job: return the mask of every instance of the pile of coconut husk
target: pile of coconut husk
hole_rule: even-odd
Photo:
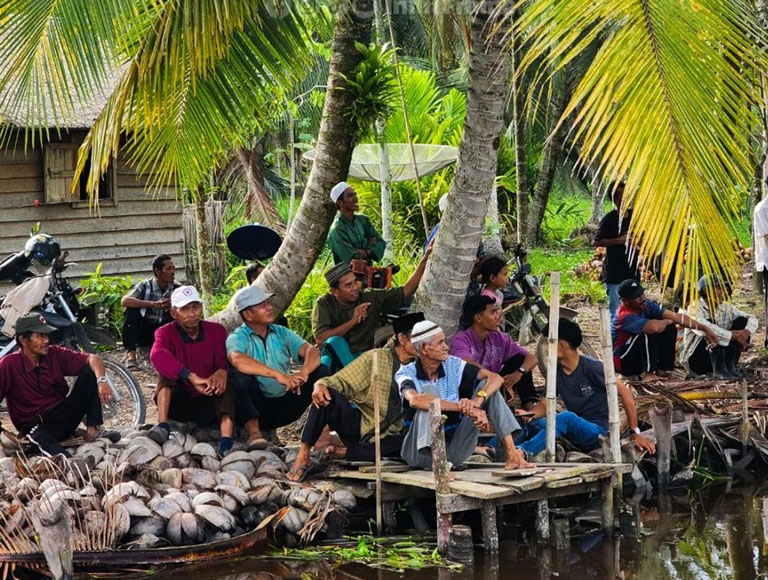
[[[217,454],[215,444],[217,432],[173,423],[170,439],[161,446],[148,438],[143,430],[126,430],[118,444],[100,441],[72,446],[73,459],[29,457],[9,437],[4,437],[0,471],[0,552],[22,553],[40,550],[35,537],[34,514],[56,512],[65,505],[71,519],[73,550],[140,549],[198,544],[233,538],[251,531],[268,517],[279,536],[289,544],[307,543],[316,538],[332,537],[342,532],[344,515],[357,504],[352,492],[322,482],[316,487],[285,482],[285,451],[277,447],[258,451],[234,450],[222,458]]]

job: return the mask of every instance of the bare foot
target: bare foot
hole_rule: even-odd
[[[519,449],[515,449],[512,453],[508,455],[505,465],[505,469],[509,470],[527,468],[532,468],[536,465],[525,460],[525,456],[523,452]]]
[[[645,382],[644,383],[657,381],[662,379],[659,376],[654,373],[643,372],[641,376],[641,382]]]
[[[345,459],[347,452],[347,448],[343,446],[338,446],[334,444],[330,444],[325,446],[322,456],[324,460],[333,459]]]

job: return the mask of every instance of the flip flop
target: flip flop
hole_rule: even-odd
[[[249,437],[247,441],[247,451],[258,450],[262,450],[266,449],[269,443],[266,438],[262,437],[254,438],[253,439]]]
[[[137,360],[135,359],[127,359],[126,363],[125,364],[126,369],[130,371],[136,370],[140,370],[140,367]]]
[[[307,465],[296,467],[291,468],[286,475],[299,475],[298,479],[288,479],[288,481],[295,483],[299,483],[304,482],[306,478],[313,474],[322,471],[321,466],[313,462]]]

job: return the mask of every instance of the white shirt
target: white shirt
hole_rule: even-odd
[[[768,242],[765,238],[768,233],[768,198],[765,198],[756,205],[753,218],[754,252],[756,271],[761,271],[768,268]]]

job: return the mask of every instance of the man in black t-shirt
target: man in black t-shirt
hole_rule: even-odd
[[[624,190],[624,182],[611,187],[612,200],[616,208],[604,216],[600,222],[595,237],[594,245],[598,247],[606,247],[606,253],[601,278],[605,286],[608,298],[611,317],[615,315],[620,302],[618,287],[621,282],[627,279],[639,279],[636,249],[626,245],[632,212],[630,208],[625,211],[623,218],[619,224],[619,216]]]
[[[565,438],[587,453],[599,445],[599,437],[608,434],[608,405],[603,365],[600,361],[579,355],[578,348],[583,340],[581,330],[577,324],[566,319],[560,319],[558,327],[557,380],[557,393],[563,401],[567,410],[558,414],[556,421],[556,436]],[[529,439],[517,446],[529,456],[534,456],[546,448],[546,401],[542,400],[533,410],[534,415],[527,427]],[[638,427],[636,410],[632,394],[623,382],[617,378],[618,394],[626,414],[631,436],[636,446],[640,449],[655,453],[655,444],[641,435]],[[546,326],[542,333],[549,334]]]

